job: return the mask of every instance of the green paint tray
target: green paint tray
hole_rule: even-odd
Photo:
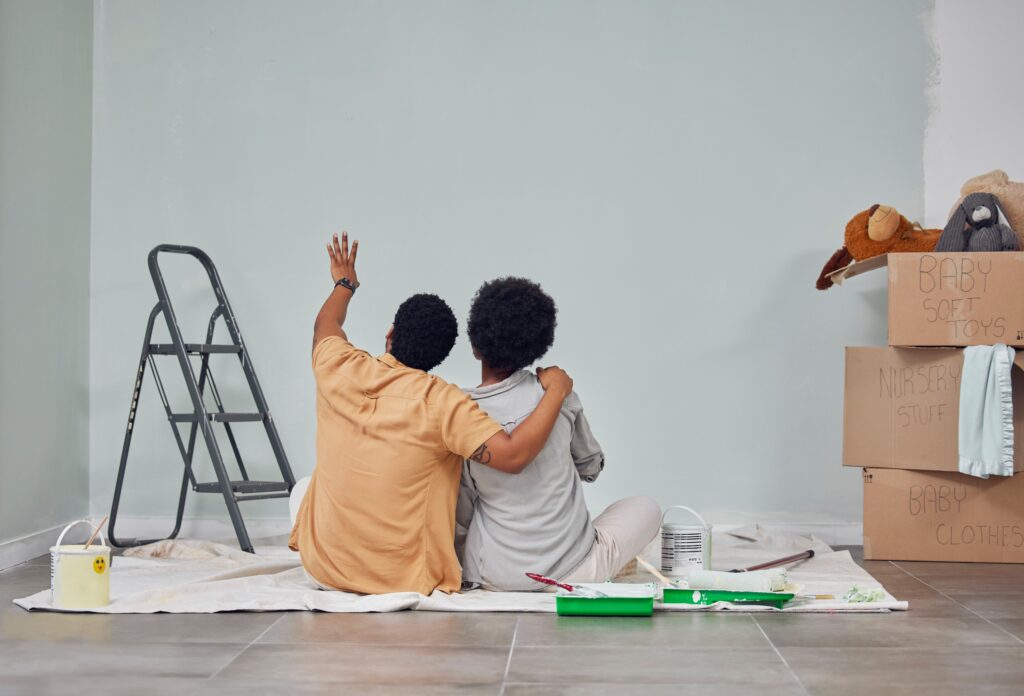
[[[786,602],[794,598],[795,594],[789,593],[759,592],[745,592],[718,590],[700,590],[665,588],[663,592],[663,604],[680,604],[709,605],[722,601],[738,604],[752,604],[773,606],[781,609]]]
[[[651,584],[596,583],[581,583],[577,585],[605,593],[610,596],[593,598],[585,596],[560,593],[556,595],[556,612],[562,616],[649,616],[653,615],[656,586]]]

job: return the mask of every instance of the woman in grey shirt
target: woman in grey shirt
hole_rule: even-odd
[[[571,582],[601,582],[613,576],[659,533],[660,509],[653,499],[640,496],[619,500],[592,521],[583,496],[582,483],[595,480],[604,467],[604,454],[591,431],[578,396],[574,392],[565,400],[559,417],[542,451],[520,474],[507,474],[474,461],[465,461],[457,513],[457,543],[465,585],[512,591],[535,590],[546,588],[524,576],[528,571]],[[510,432],[531,414],[544,393],[535,374],[526,369],[542,357],[553,343],[556,320],[555,302],[537,284],[523,278],[502,278],[484,284],[475,296],[469,318],[469,337],[476,357],[481,361],[481,385],[466,392],[484,411]]]

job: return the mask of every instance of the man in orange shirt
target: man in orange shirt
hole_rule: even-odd
[[[414,295],[400,305],[386,337],[386,353],[378,358],[352,346],[342,328],[350,301],[359,286],[355,266],[358,242],[350,250],[345,232],[340,243],[336,234],[328,248],[334,288],[315,319],[312,360],[317,389],[317,462],[311,479],[298,482],[292,493],[294,524],[288,546],[298,551],[307,574],[322,588],[364,593],[458,591],[462,574],[454,549],[455,506],[464,458],[513,474],[521,472],[542,449],[558,417],[563,402],[572,390],[572,380],[558,367],[537,370],[545,393],[534,412],[509,435],[456,386],[428,373],[445,359],[456,341],[457,324],[450,307],[435,295]]]

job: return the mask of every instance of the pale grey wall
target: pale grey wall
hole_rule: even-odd
[[[1024,139],[1020,134],[1018,115],[1024,107],[1024,92],[1010,85],[1018,85],[1024,61],[1019,48],[1019,36],[1024,23],[1024,4],[1013,0],[976,0],[966,3],[955,0],[938,0],[933,17],[933,41],[941,57],[931,95],[933,107],[925,139],[925,213],[929,226],[944,227],[951,208],[958,199],[961,185],[969,178],[996,169],[1004,169],[1014,181],[1024,180]],[[998,94],[1000,108],[978,110],[968,94]],[[983,53],[974,49],[982,42],[987,46]]]
[[[413,291],[433,290],[448,298],[461,318],[478,283],[499,274],[523,274],[541,281],[560,303],[560,325],[552,360],[570,369],[608,458],[608,470],[587,492],[593,508],[634,492],[699,507],[718,522],[860,520],[860,471],[840,468],[844,345],[885,343],[884,277],[867,277],[826,294],[812,289],[819,268],[840,243],[847,218],[876,201],[891,203],[913,218],[922,212],[922,136],[927,113],[925,86],[932,59],[925,31],[929,2],[476,2],[105,2],[98,4],[96,29],[91,424],[92,509],[107,508],[144,320],[154,299],[144,260],[150,247],[165,241],[200,245],[218,262],[297,473],[312,470],[315,420],[309,359],[312,318],[330,287],[322,243],[343,226],[362,240],[361,288],[347,328],[355,343],[378,350],[395,306]],[[169,432],[149,384],[137,436],[138,471],[130,481],[125,511],[142,515],[170,514],[179,469]],[[474,381],[476,366],[462,338],[440,373],[462,384]],[[183,278],[181,315],[203,308],[201,276]],[[192,514],[220,514],[222,502],[209,498]],[[286,515],[277,501],[251,510],[254,515]]]
[[[0,347],[0,543],[59,525],[87,512],[89,479],[88,440],[89,268],[92,6],[89,2],[62,1],[0,0]]]

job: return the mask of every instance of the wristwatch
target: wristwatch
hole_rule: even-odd
[[[348,277],[343,277],[335,282],[335,287],[339,286],[339,285],[348,289],[354,294],[358,286],[358,285],[353,283]]]

